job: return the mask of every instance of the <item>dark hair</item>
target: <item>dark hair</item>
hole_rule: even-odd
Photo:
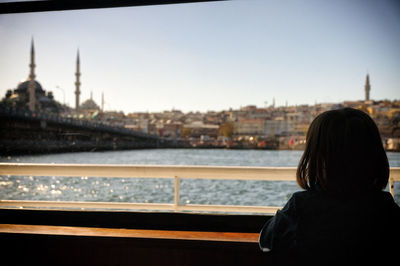
[[[389,166],[387,157],[383,147],[379,132],[377,127],[373,120],[367,114],[362,111],[350,108],[328,111],[319,115],[314,119],[309,128],[307,133],[305,150],[300,160],[297,170],[297,181],[300,187],[307,190],[315,190],[346,194],[363,193],[373,191],[379,191],[385,188],[388,182],[389,174]]]

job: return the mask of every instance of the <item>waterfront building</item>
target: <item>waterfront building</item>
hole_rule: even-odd
[[[208,136],[214,139],[218,138],[219,125],[205,124],[201,121],[195,121],[190,124],[186,124],[184,125],[182,130],[187,130],[185,131],[189,132],[189,136],[195,138],[199,138],[203,135],[204,136]]]
[[[125,128],[144,133],[149,133],[149,120],[147,119],[138,119],[130,117],[126,119],[125,120]]]
[[[266,120],[265,123],[265,136],[270,137],[283,136],[287,136],[291,134],[292,131],[293,133],[294,127],[294,123],[290,121],[286,120],[283,119],[283,117],[279,117],[273,120]]]
[[[287,120],[291,122],[296,124],[297,123],[311,123],[312,119],[311,115],[309,113],[301,112],[292,112],[294,113],[290,113],[286,114],[286,120]]]
[[[239,119],[234,125],[235,131],[234,129],[235,135],[246,136],[264,136],[265,132],[265,119]]]
[[[197,121],[203,121],[204,123],[204,115],[202,113],[198,112],[190,112],[185,115],[185,117],[181,120],[185,123],[183,124],[189,124],[193,123]]]
[[[113,111],[101,112],[100,109],[94,101],[89,99],[88,102],[90,102],[96,105],[97,107],[97,111],[93,112],[91,116],[92,118],[96,118],[101,121],[101,122],[110,126],[121,127],[125,127],[125,126],[130,124],[129,120],[122,111]]]
[[[363,101],[344,101],[343,103],[343,107],[347,107],[351,108],[360,109],[363,104]]]
[[[168,120],[163,126],[163,133],[164,137],[169,138],[175,138],[173,139],[179,138],[181,137],[182,129],[183,131],[183,126],[182,122],[178,121],[176,121]]]
[[[153,135],[162,136],[163,136],[163,122],[159,120],[152,118],[148,123],[148,127],[147,125],[148,131],[148,133]]]
[[[237,121],[244,118],[247,119],[265,119],[269,118],[270,114],[265,108],[257,108],[257,106],[253,105],[247,105],[249,106],[242,107],[237,111],[231,111],[230,113],[231,117],[230,117],[232,121]]]
[[[243,107],[242,108],[241,106],[240,111],[248,112],[252,112],[256,110],[257,108],[257,106],[255,105],[248,105]]]

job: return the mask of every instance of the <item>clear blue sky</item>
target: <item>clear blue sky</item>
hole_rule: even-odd
[[[237,0],[236,1],[106,9],[0,15],[0,97],[4,96],[7,89],[15,89],[19,81],[28,78],[29,68],[30,39],[34,36],[36,55],[36,75],[45,90],[53,91],[57,100],[63,101],[63,89],[67,104],[74,106],[75,63],[78,46],[81,54],[81,102],[89,97],[92,90],[95,101],[100,104],[102,91],[105,95],[106,110],[121,110],[125,112],[170,110],[174,108],[186,111],[224,110],[252,104],[261,106],[275,98],[277,105],[309,104],[363,99],[365,77],[368,70],[371,77],[371,99],[400,99],[400,1],[376,0],[295,1]]]

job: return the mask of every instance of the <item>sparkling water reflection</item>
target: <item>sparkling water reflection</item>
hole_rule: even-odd
[[[167,179],[161,179],[78,177],[49,177],[27,176],[23,177],[9,176],[0,176],[0,199],[17,200],[83,201],[118,202],[173,203],[173,180]],[[296,166],[302,153],[301,151],[234,150],[158,149],[152,150],[142,150],[103,152],[94,152],[59,154],[9,157],[0,157],[0,162],[51,163],[119,164],[172,165],[198,165],[243,166]],[[224,180],[207,180],[185,179],[181,181],[180,200],[181,204],[217,204],[282,206],[290,197],[293,192],[300,190],[295,182]],[[389,161],[391,166],[400,166],[400,153],[388,153]],[[400,203],[400,183],[395,184],[396,202]]]

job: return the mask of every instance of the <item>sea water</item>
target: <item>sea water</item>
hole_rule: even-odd
[[[155,203],[174,203],[174,181],[170,179],[125,178],[76,177],[0,176],[0,200],[31,200],[64,201],[126,202]],[[237,166],[247,166],[296,167],[303,151],[242,150],[210,149],[149,149],[143,150],[91,152],[0,157],[0,162],[37,163],[102,164],[174,165]],[[265,206],[283,206],[295,191],[301,190],[294,181],[253,181],[231,180],[193,179],[182,179],[180,189],[180,204],[215,204]],[[391,167],[400,167],[400,153],[387,153]],[[395,183],[395,201],[400,204],[400,183]]]

